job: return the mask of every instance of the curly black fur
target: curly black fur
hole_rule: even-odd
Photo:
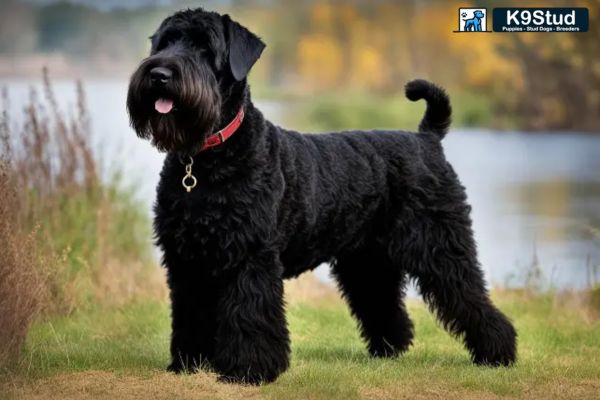
[[[516,359],[516,332],[507,318],[490,301],[478,263],[465,190],[445,158],[440,141],[450,124],[450,103],[443,90],[423,80],[407,84],[407,95],[411,100],[426,99],[429,104],[418,134],[400,131],[355,131],[325,134],[303,134],[273,126],[252,104],[245,77],[265,46],[258,38],[230,18],[198,9],[180,12],[165,20],[152,39],[152,55],[132,77],[128,104],[133,126],[141,137],[152,136],[157,147],[168,151],[157,192],[155,227],[157,242],[163,251],[172,303],[171,371],[193,370],[204,365],[214,369],[227,381],[255,383],[273,381],[288,367],[290,350],[283,298],[283,279],[293,277],[326,261],[332,262],[334,274],[373,356],[389,357],[404,352],[412,343],[413,327],[404,305],[404,286],[408,278],[415,278],[426,301],[451,333],[463,339],[475,363],[506,366]],[[151,87],[147,75],[150,65],[168,65],[178,73],[167,90],[178,110],[166,115],[157,115],[150,105],[164,93]],[[197,153],[206,136],[231,120],[242,104],[247,115],[237,132],[225,144]],[[193,172],[199,185],[188,194],[180,184],[185,171],[180,156],[194,154]]]

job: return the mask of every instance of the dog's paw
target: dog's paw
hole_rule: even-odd
[[[501,313],[496,313],[494,317],[490,318],[480,326],[479,332],[474,335],[467,335],[467,344],[469,347],[472,355],[472,359],[475,364],[494,367],[507,366],[514,364],[517,358],[517,334],[512,324]]]
[[[478,365],[482,366],[495,367],[499,367],[503,366],[507,367],[513,365],[516,360],[515,354],[505,353],[500,352],[495,354],[489,355],[473,355],[473,362]]]
[[[516,352],[514,346],[509,343],[503,343],[499,344],[491,344],[482,351],[481,350],[473,353],[472,358],[473,362],[478,365],[491,367],[512,366],[516,361]]]
[[[383,341],[373,342],[369,343],[368,348],[369,353],[372,357],[379,358],[395,358],[406,352],[412,344],[412,335],[408,335],[405,337],[401,338],[392,344],[388,341],[382,340]]]

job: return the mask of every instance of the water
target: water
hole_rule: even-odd
[[[454,166],[466,188],[473,210],[474,228],[482,265],[489,284],[500,286],[521,286],[527,283],[554,288],[582,288],[600,278],[600,135],[585,135],[567,132],[530,134],[518,132],[498,132],[482,130],[452,130],[444,141],[447,158]],[[90,81],[85,83],[95,145],[105,154],[104,162],[108,169],[119,167],[125,174],[125,179],[137,187],[139,195],[150,210],[163,156],[153,149],[148,142],[138,139],[129,127],[125,106],[127,83],[121,80],[109,81]],[[7,86],[11,100],[11,114],[15,123],[27,99],[31,82],[19,81],[4,81],[0,80],[0,86]],[[58,81],[53,84],[64,111],[73,109],[75,98],[74,83]],[[257,102],[266,117],[284,126],[281,103]],[[329,280],[327,268],[318,268],[318,276],[325,280]]]

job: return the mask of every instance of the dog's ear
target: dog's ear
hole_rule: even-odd
[[[227,15],[222,16],[227,35],[229,54],[229,62],[231,71],[234,78],[239,82],[244,79],[253,65],[257,61],[265,47],[265,44],[258,37],[233,20]]]

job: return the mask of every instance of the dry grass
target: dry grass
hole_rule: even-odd
[[[103,303],[117,305],[144,298],[165,299],[166,293],[163,274],[152,261],[150,223],[144,207],[135,198],[135,192],[121,184],[118,172],[108,181],[102,179],[102,156],[92,150],[93,142],[83,86],[77,82],[77,103],[73,110],[61,111],[48,74],[45,69],[41,93],[32,88],[20,125],[10,119],[8,91],[3,90],[0,125],[0,268],[0,364],[14,365],[32,320],[43,310],[45,316],[68,315],[76,310]]]
[[[47,70],[44,70],[43,79],[44,101],[39,99],[37,91],[32,89],[30,93],[30,101],[25,108],[25,122],[21,131],[14,137],[18,142],[14,156],[14,162],[18,175],[19,183],[28,190],[29,199],[38,206],[39,215],[54,205],[48,199],[56,200],[57,194],[74,195],[81,190],[94,191],[98,182],[98,169],[97,162],[91,149],[89,120],[83,87],[79,81],[76,86],[77,94],[76,114],[68,120],[59,107]]]
[[[373,400],[399,400],[403,399],[410,400],[432,399],[455,400],[494,400],[523,399],[538,400],[559,399],[588,400],[597,399],[600,392],[600,380],[585,380],[575,383],[558,380],[544,385],[532,385],[522,393],[515,395],[496,394],[485,391],[459,389],[455,390],[449,390],[447,385],[433,384],[418,388],[395,385],[374,388],[370,386],[360,390],[360,397]]]
[[[152,292],[164,297],[164,285],[161,273],[152,262],[150,224],[145,209],[135,197],[135,192],[122,184],[118,170],[107,181],[101,177],[103,155],[93,150],[93,139],[83,86],[79,81],[76,85],[77,101],[74,109],[66,112],[60,108],[47,70],[44,70],[42,92],[31,89],[29,101],[24,107],[23,123],[15,129],[9,120],[9,115],[4,111],[2,130],[10,151],[3,152],[16,186],[19,207],[14,210],[17,225],[23,230],[35,233],[35,246],[41,255],[63,260],[52,268],[52,275],[55,279],[51,282],[49,303],[55,313],[69,314],[85,302],[97,303],[108,299],[112,303],[126,302],[139,295],[145,296]]]
[[[0,253],[0,327],[0,369],[8,367],[17,359],[31,322],[40,311],[47,295],[46,286],[46,278],[39,264],[39,260],[36,256],[34,235],[22,230],[18,223],[20,207],[20,201],[17,190],[18,183],[11,164],[11,147],[7,133],[7,114],[3,111],[0,123],[0,205],[0,242],[2,246]],[[7,98],[3,93],[4,102]]]
[[[3,246],[0,255],[0,369],[10,366],[17,358],[31,322],[40,311],[47,295],[44,275],[38,263],[34,247],[34,240],[33,235],[27,235],[20,230],[16,222],[19,208],[14,182],[5,161],[0,161],[0,227],[0,242]]]
[[[156,372],[143,376],[130,374],[101,371],[84,372],[63,374],[39,380],[32,384],[16,381],[1,387],[7,399],[40,400],[59,400],[71,398],[86,399],[169,399],[209,399],[213,400],[228,399],[277,399],[277,396],[255,387],[230,385],[218,383],[212,374],[202,374],[187,376],[176,376],[171,374]],[[395,384],[377,387],[366,385],[358,390],[357,398],[374,400],[423,399],[463,400],[528,399],[536,400],[557,399],[571,399],[576,400],[596,399],[600,390],[600,380],[585,380],[575,383],[558,379],[546,384],[532,385],[517,395],[496,394],[488,391],[453,388],[446,383],[422,382],[417,385],[405,385]],[[317,394],[314,398],[323,398]]]
[[[93,286],[95,302],[101,304],[115,306],[126,304],[132,301],[162,301],[166,302],[168,299],[168,291],[166,283],[165,270],[156,266],[149,267],[147,263],[136,260],[132,260],[123,266],[123,261],[115,259],[110,259],[94,269]]]
[[[493,292],[493,296],[504,301],[509,301],[526,305],[529,304],[535,304],[542,297],[549,299],[550,309],[554,314],[561,316],[569,315],[578,317],[577,319],[589,325],[595,324],[600,321],[600,306],[595,302],[599,302],[598,287],[582,290],[566,290],[543,294],[540,293],[536,290],[526,288],[518,289],[506,289],[496,288]]]
[[[68,200],[83,193],[93,196],[98,181],[96,164],[90,146],[88,119],[82,85],[77,86],[78,93],[77,112],[69,121],[60,110],[51,85],[48,72],[44,69],[42,100],[36,90],[31,89],[29,102],[24,107],[23,123],[15,129],[8,113],[9,101],[7,92],[3,91],[2,137],[4,138],[2,152],[6,174],[10,176],[13,194],[10,213],[12,217],[12,235],[16,237],[27,233],[28,242],[18,240],[14,251],[28,253],[30,258],[37,257],[45,260],[47,303],[46,309],[52,313],[73,311],[77,302],[76,288],[78,284],[71,278],[70,263],[75,242],[73,237],[67,237],[73,232],[66,232],[68,228],[64,215],[71,205]]]
[[[224,399],[245,399],[262,398],[259,388],[253,387],[221,384],[216,381],[215,377],[209,374],[201,374],[190,376],[177,376],[166,373],[152,373],[145,376],[99,371],[63,374],[40,380],[31,385],[25,385],[20,382],[14,382],[10,385],[5,385],[4,390],[8,398],[22,399],[59,400],[68,398],[87,399],[120,399],[124,400],[135,399]]]
[[[339,301],[340,295],[330,286],[318,280],[313,273],[304,273],[297,278],[285,281],[285,299],[287,304],[304,304],[317,305],[321,306]]]

